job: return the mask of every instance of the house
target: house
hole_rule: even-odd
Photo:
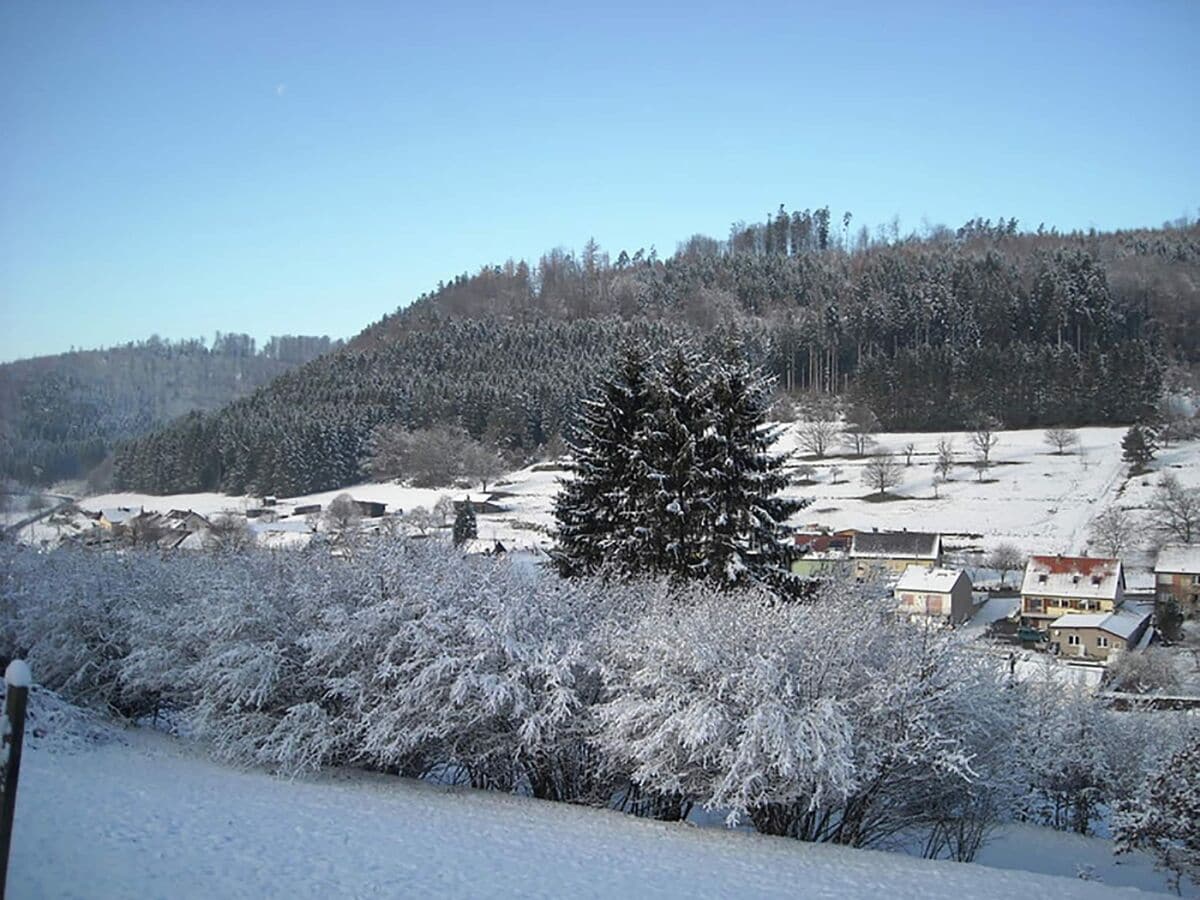
[[[192,510],[172,509],[165,516],[167,527],[173,530],[192,532],[198,531],[209,527],[208,519]]]
[[[364,518],[379,518],[385,515],[386,503],[374,501],[360,500],[352,500],[359,513]]]
[[[461,510],[465,503],[469,502],[476,514],[489,514],[506,512],[508,508],[487,500],[468,500],[457,500],[453,501],[454,510],[456,514]]]
[[[1021,589],[1021,627],[1044,632],[1050,623],[1062,616],[1073,613],[1112,613],[1124,603],[1124,577],[1122,564],[1118,559],[1083,557],[1031,556],[1027,563]]]
[[[319,514],[322,508],[320,504],[310,504],[293,507],[292,516],[305,516],[313,514]]]
[[[143,513],[143,508],[118,507],[102,509],[97,520],[98,524],[107,531],[119,526],[126,526]]]
[[[971,580],[965,571],[955,569],[909,565],[901,575],[894,589],[894,595],[899,605],[899,612],[912,618],[921,617],[935,618],[952,625],[960,624],[970,619],[974,611]]]
[[[1154,569],[1155,583],[1155,601],[1160,602],[1174,597],[1185,614],[1195,615],[1200,612],[1200,545],[1188,545],[1174,544],[1165,546],[1159,552]]]
[[[942,559],[942,540],[940,534],[904,531],[898,532],[872,532],[856,532],[852,539],[849,555],[854,562],[855,576],[860,579],[872,576],[900,574],[910,565],[929,567],[939,567]]]
[[[1053,651],[1062,655],[1103,661],[1136,647],[1147,631],[1151,618],[1150,612],[1143,610],[1121,609],[1111,613],[1068,613],[1053,621],[1050,627],[1051,645]]]

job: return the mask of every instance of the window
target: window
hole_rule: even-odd
[[[1099,647],[1104,648],[1109,647],[1109,641],[1107,637],[1103,635],[1100,635],[1097,642]]]
[[[1039,613],[1042,611],[1042,603],[1041,598],[1026,598],[1026,612]]]
[[[1043,584],[1047,582],[1047,574],[1041,574],[1038,578],[1038,583]]]
[[[1072,646],[1078,646],[1080,643],[1080,639],[1078,634],[1069,634],[1068,637],[1068,644]]]

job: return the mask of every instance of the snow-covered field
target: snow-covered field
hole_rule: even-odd
[[[119,731],[57,705],[54,717],[35,718],[47,705],[35,701],[20,785],[9,878],[10,897],[198,897],[666,897],[793,896],[843,898],[1091,898],[1131,895],[1128,887],[1164,891],[1164,881],[1141,856],[1114,861],[1107,842],[1021,826],[1009,828],[982,853],[983,865],[923,860],[898,854],[815,845],[739,831],[640,820],[623,814],[353,772],[335,772],[310,781],[286,781],[260,772],[234,770],[209,761],[195,745],[146,729]],[[1080,881],[1079,872],[1089,872],[1103,881]]]
[[[983,482],[977,479],[969,433],[879,435],[873,452],[894,451],[902,465],[902,483],[892,491],[902,499],[879,503],[863,499],[872,491],[861,480],[866,460],[843,454],[819,460],[801,458],[796,426],[787,426],[778,447],[796,453],[795,464],[813,466],[813,484],[793,486],[789,493],[812,501],[796,518],[795,525],[816,524],[833,528],[937,531],[947,535],[949,547],[990,549],[1003,541],[1013,543],[1024,553],[1084,553],[1091,521],[1114,503],[1136,510],[1146,506],[1162,472],[1173,472],[1185,486],[1200,486],[1200,441],[1183,442],[1161,451],[1147,475],[1128,480],[1128,467],[1121,459],[1122,428],[1081,428],[1079,446],[1060,456],[1045,442],[1043,430],[1001,431]],[[511,547],[548,546],[553,525],[552,500],[563,473],[540,465],[519,470],[498,481],[494,488],[512,494],[498,500],[506,511],[479,515],[479,537],[486,541],[501,540]],[[158,511],[187,507],[206,515],[225,509],[244,509],[253,500],[208,493],[159,497],[136,494],[110,494],[86,499],[82,506],[92,510],[120,506],[139,506]],[[433,505],[441,494],[464,497],[463,490],[423,490],[388,483],[359,485],[344,489],[357,499],[385,501],[391,510]],[[942,436],[953,440],[959,467],[934,498],[933,481],[937,443]],[[287,500],[292,504],[328,503],[340,490]],[[911,442],[915,448],[911,466],[904,466],[903,448]],[[1126,562],[1146,564],[1134,554]],[[470,496],[481,500],[484,492],[474,491]]]

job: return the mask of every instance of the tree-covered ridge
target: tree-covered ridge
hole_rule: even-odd
[[[284,372],[340,345],[327,337],[277,336],[258,349],[249,335],[218,333],[210,346],[203,340],[166,341],[156,338],[103,350],[77,351],[0,365],[0,475],[38,484],[82,475],[102,461],[116,443],[145,433],[193,410],[212,410],[246,394]]]
[[[1020,233],[1014,220],[972,221],[956,232],[932,228],[923,236],[852,234],[847,216],[836,221],[827,211],[781,212],[763,225],[736,225],[725,242],[697,235],[664,260],[653,249],[611,257],[590,240],[579,255],[555,249],[533,265],[515,261],[463,275],[368,328],[340,352],[321,358],[213,417],[195,417],[125,449],[117,463],[122,486],[159,491],[212,488],[294,493],[342,486],[358,478],[367,437],[379,423],[454,424],[519,454],[529,454],[562,432],[610,364],[614,344],[631,333],[643,334],[653,347],[735,330],[751,362],[764,368],[785,392],[841,395],[873,410],[884,428],[961,429],[988,415],[1011,427],[1132,422],[1147,416],[1158,399],[1165,362],[1200,362],[1200,225],[1104,234]]]

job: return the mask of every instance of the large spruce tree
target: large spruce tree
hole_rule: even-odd
[[[770,451],[778,435],[765,422],[769,393],[765,379],[739,356],[714,364],[703,363],[693,349],[681,346],[652,368],[643,350],[625,351],[619,369],[603,383],[599,397],[586,403],[579,432],[570,445],[575,457],[571,476],[555,502],[560,541],[553,556],[560,571],[569,575],[594,572],[604,568],[621,575],[662,574],[731,586],[753,580],[775,583],[786,577],[787,547],[781,541],[785,520],[804,504],[776,496],[787,485],[782,459]]]
[[[640,478],[639,447],[652,405],[648,355],[645,347],[632,341],[621,348],[615,373],[603,382],[597,398],[585,400],[574,435],[566,441],[572,458],[568,478],[554,501],[559,543],[553,558],[564,575],[590,574],[605,566],[627,573],[638,569],[644,517],[640,494],[635,487]]]

